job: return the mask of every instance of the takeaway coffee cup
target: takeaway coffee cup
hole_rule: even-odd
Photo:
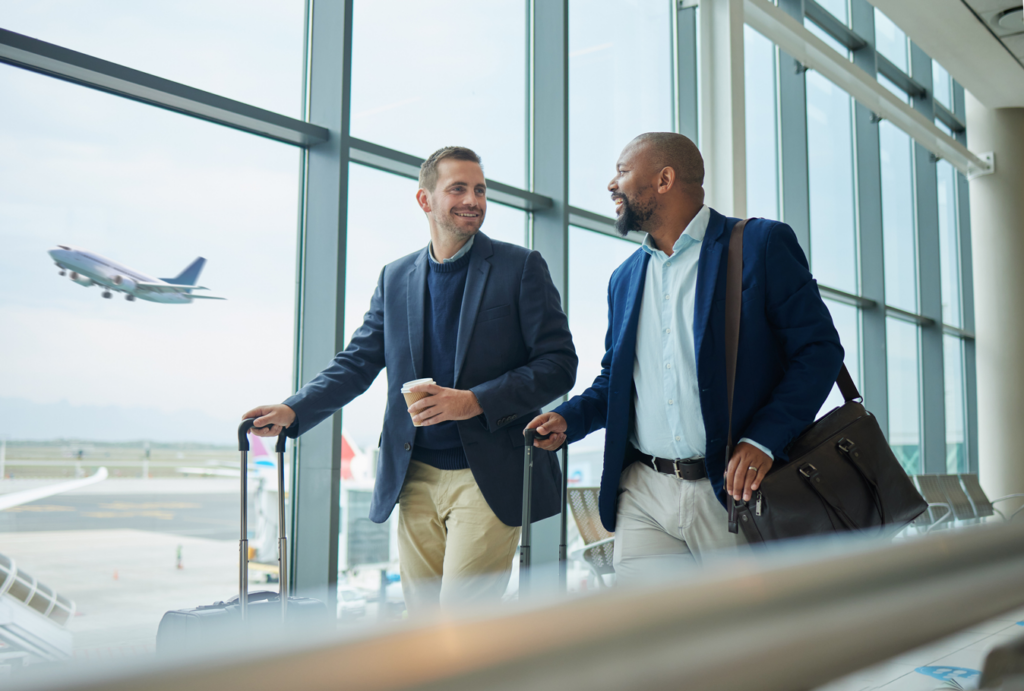
[[[423,378],[406,382],[403,386],[401,390],[406,402],[407,407],[421,399],[431,395],[425,392],[411,392],[410,389],[416,386],[424,384],[434,384],[433,378]],[[422,425],[413,424],[418,427]]]

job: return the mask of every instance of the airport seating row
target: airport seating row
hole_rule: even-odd
[[[922,474],[912,476],[913,482],[930,507],[914,523],[914,527],[922,532],[953,526],[956,522],[965,523],[983,522],[987,518],[997,515],[1005,521],[1009,521],[1024,510],[1024,506],[1019,507],[1008,516],[994,506],[999,503],[1007,500],[1024,498],[1022,493],[1010,494],[990,501],[980,484],[977,474]]]

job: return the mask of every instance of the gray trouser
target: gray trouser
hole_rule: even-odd
[[[727,512],[715,496],[709,479],[689,481],[656,471],[641,462],[635,462],[624,469],[620,482],[614,543],[614,565],[618,584],[648,579],[661,573],[672,573],[705,561],[709,552],[716,550],[732,550],[747,544],[742,535],[728,533]]]

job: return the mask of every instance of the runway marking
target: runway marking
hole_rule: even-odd
[[[111,503],[102,503],[98,505],[100,509],[121,510],[146,510],[169,509],[187,509],[202,508],[201,504],[180,502],[135,503],[121,502],[113,502]]]
[[[9,512],[73,512],[77,510],[76,508],[68,506],[56,505],[47,505],[25,505],[13,507],[5,510]]]
[[[150,510],[152,511],[107,511],[83,512],[81,516],[92,518],[128,518],[143,517],[154,518],[160,520],[173,520],[174,514],[168,511]]]

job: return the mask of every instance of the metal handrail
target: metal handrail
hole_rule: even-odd
[[[1019,585],[1024,566],[1024,524],[998,523],[916,537],[894,544],[838,539],[750,554],[640,589],[619,589],[544,606],[509,608],[482,613],[369,632],[363,637],[300,643],[269,642],[262,650],[212,651],[199,660],[166,660],[140,671],[63,670],[63,678],[33,688],[118,691],[143,687],[153,691],[220,691],[225,683],[252,691],[291,689],[422,689],[519,691],[531,687],[558,688],[562,691],[634,688],[778,691],[811,688],[1024,605],[1024,591]]]

